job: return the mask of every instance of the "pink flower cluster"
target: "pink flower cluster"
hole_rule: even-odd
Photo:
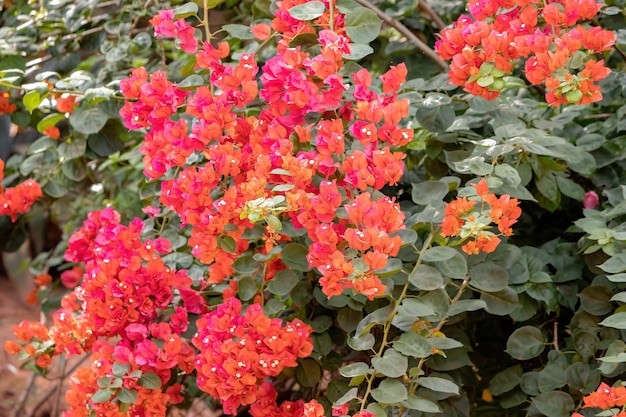
[[[590,56],[610,49],[615,41],[615,33],[596,27],[587,27],[577,23],[594,18],[602,5],[594,0],[555,0],[544,3],[537,0],[472,0],[467,6],[474,19],[464,15],[457,20],[452,28],[443,30],[435,49],[442,58],[452,60],[449,75],[451,82],[461,86],[469,93],[491,99],[497,97],[505,84],[504,77],[511,74],[517,61],[522,58],[526,58],[524,69],[527,80],[534,84],[544,83],[549,90],[545,98],[551,106],[565,103],[584,104],[598,101],[603,97],[596,82],[606,77],[610,70],[604,66],[602,60],[597,61]]]
[[[278,376],[284,368],[297,366],[296,358],[305,358],[311,354],[313,346],[310,336],[312,328],[297,319],[283,326],[281,319],[271,319],[265,316],[259,303],[248,307],[243,316],[241,302],[235,298],[230,298],[211,312],[206,314],[197,321],[198,332],[191,341],[200,352],[196,358],[195,365],[198,374],[197,379],[198,388],[221,400],[225,414],[236,414],[239,406],[254,404],[259,396],[261,385],[266,378]]]

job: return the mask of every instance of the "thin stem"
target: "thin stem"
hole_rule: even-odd
[[[202,23],[204,27],[206,39],[209,43],[210,41],[212,36],[211,35],[209,24],[209,13],[208,0],[203,0],[203,10],[204,14],[203,16]]]
[[[52,405],[51,416],[55,416],[59,415],[58,411],[60,406],[61,397],[63,390],[62,388],[65,377],[65,370],[67,363],[65,356],[61,355],[59,359],[60,361],[60,366],[59,366],[61,378],[57,386],[57,390],[55,394],[55,398]]]
[[[16,406],[13,413],[13,417],[19,417],[23,410],[26,402],[31,390],[34,385],[37,375],[34,371],[30,375],[25,388],[22,392],[19,398]]]
[[[444,71],[448,71],[448,66],[437,54],[437,53],[421,40],[403,24],[385,13],[376,6],[367,0],[355,0],[361,5],[375,12],[377,16],[390,26],[394,28],[403,35],[421,51],[425,55],[429,58],[439,67]]]
[[[419,8],[427,14],[431,19],[435,25],[440,31],[444,29],[446,25],[438,14],[426,0],[420,0],[419,4]]]
[[[329,14],[330,12],[329,21],[329,28],[333,33],[334,31],[334,9],[335,5],[333,0],[329,0]]]
[[[33,417],[37,415],[37,411],[49,400],[56,390],[60,390],[63,384],[65,379],[73,374],[76,369],[82,365],[85,361],[91,357],[91,354],[87,354],[82,358],[68,370],[56,384],[52,387],[43,395],[41,399],[33,408],[28,415],[28,417]],[[17,417],[17,413],[13,416]]]
[[[396,301],[393,310],[384,324],[383,337],[379,350],[376,352],[375,357],[382,357],[384,351],[387,346],[389,331],[392,325],[393,320],[398,311],[401,302],[405,299],[410,283],[407,277],[407,281],[404,286],[400,295]],[[418,251],[419,255],[413,271],[415,271],[422,263],[422,255],[430,246],[434,238],[435,230],[431,230],[429,235],[420,251]],[[367,383],[366,391],[362,399],[360,411],[363,411],[368,398],[371,392],[373,382],[375,378],[375,375],[369,375],[366,377]]]

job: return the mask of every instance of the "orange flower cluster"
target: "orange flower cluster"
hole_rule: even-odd
[[[496,98],[506,84],[504,77],[511,74],[517,61],[527,57],[524,70],[528,81],[534,84],[545,82],[547,88],[546,101],[553,106],[565,103],[576,104],[585,104],[598,101],[603,97],[596,82],[606,77],[610,71],[604,64],[591,58],[594,55],[610,49],[616,38],[613,32],[596,27],[588,28],[578,23],[595,17],[602,4],[591,0],[554,0],[546,3],[535,0],[473,0],[468,3],[469,10],[474,19],[464,15],[457,20],[453,28],[443,30],[436,44],[436,51],[442,58],[452,60],[449,75],[452,83],[463,87],[469,93],[491,99]]]
[[[518,200],[506,194],[498,197],[489,192],[489,188],[484,177],[476,184],[472,184],[476,191],[478,199],[459,198],[447,204],[444,212],[445,216],[441,225],[441,235],[445,237],[460,237],[462,241],[469,240],[461,248],[468,254],[477,254],[481,252],[489,253],[494,251],[500,242],[499,238],[493,233],[487,230],[494,222],[502,236],[512,236],[512,226],[517,220],[521,214]],[[477,212],[476,207],[478,201],[482,202]],[[490,206],[488,211],[484,209],[484,203]]]
[[[0,216],[6,215],[11,216],[12,223],[17,220],[17,215],[27,213],[35,201],[43,196],[40,185],[35,181],[30,179],[23,182],[14,187],[4,188],[1,184],[4,177],[3,173],[4,169],[4,161],[0,159]]]
[[[612,387],[603,382],[602,382],[596,391],[589,394],[583,398],[584,404],[583,408],[599,408],[605,410],[611,409],[615,407],[624,407],[626,404],[626,387],[622,386]],[[626,417],[626,411],[622,409],[619,413],[615,414],[615,411],[610,415],[617,417]],[[571,417],[584,417],[579,413],[574,413]]]
[[[213,397],[221,400],[225,414],[236,414],[239,406],[257,403],[260,394],[268,395],[264,391],[260,391],[262,382],[268,377],[276,377],[287,367],[295,367],[297,358],[309,357],[313,349],[310,327],[297,319],[283,326],[281,319],[269,319],[263,312],[259,304],[250,305],[243,316],[241,302],[235,298],[229,298],[214,311],[204,315],[197,323],[198,331],[192,340],[194,346],[200,350],[195,362],[195,366],[198,373],[197,380],[198,387]]]

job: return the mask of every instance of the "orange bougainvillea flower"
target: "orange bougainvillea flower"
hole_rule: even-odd
[[[596,391],[589,394],[588,396],[584,397],[584,407],[595,407],[603,409],[608,409],[616,406],[621,407],[626,404],[626,387],[621,386],[619,387],[611,387],[603,382],[600,385]]]
[[[67,94],[64,94],[56,98],[56,107],[59,112],[64,113],[69,113],[71,114],[74,110],[75,106],[76,96]]]
[[[60,130],[55,126],[48,126],[44,129],[43,134],[48,136],[52,139],[59,139],[60,135]]]
[[[252,33],[258,40],[263,41],[267,40],[270,36],[271,32],[271,28],[268,24],[261,23],[253,26],[252,25],[251,31]]]
[[[51,275],[47,274],[43,273],[45,274],[39,274],[35,277],[34,281],[36,285],[41,287],[44,286],[48,285],[52,280],[52,279]]]
[[[51,363],[51,359],[50,355],[46,354],[42,354],[42,355],[38,357],[36,361],[36,365],[42,368],[47,368]]]
[[[6,352],[10,354],[14,354],[18,353],[22,351],[22,347],[14,341],[9,340],[5,342],[4,347]]]

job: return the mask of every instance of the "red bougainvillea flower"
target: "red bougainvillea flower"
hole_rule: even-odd
[[[9,93],[5,91],[0,91],[0,114],[10,114],[14,112],[17,108],[16,104],[10,102],[10,93]]]
[[[64,113],[69,113],[71,114],[74,110],[75,106],[76,96],[68,94],[63,94],[56,98],[56,107],[59,112]]]

